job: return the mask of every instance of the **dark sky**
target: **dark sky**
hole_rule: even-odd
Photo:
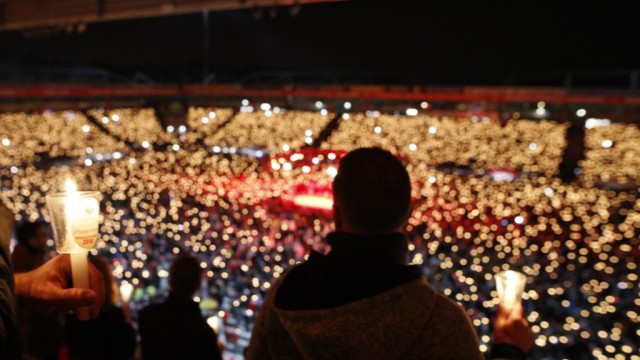
[[[344,82],[461,84],[525,84],[540,85],[561,83],[566,73],[572,71],[592,73],[640,68],[640,6],[638,1],[594,2],[562,1],[369,1],[306,5],[295,18],[290,15],[287,8],[279,8],[276,18],[271,18],[268,11],[257,21],[248,10],[210,13],[209,67],[221,82],[236,82],[255,72],[291,72],[318,75],[312,79],[335,79]],[[203,77],[203,27],[202,14],[89,24],[85,33],[27,37],[21,32],[0,32],[0,77],[41,67],[93,67],[107,69],[130,79],[138,70],[158,82],[201,82]]]

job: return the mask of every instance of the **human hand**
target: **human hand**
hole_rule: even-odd
[[[0,247],[4,247],[5,252],[8,254],[10,241],[15,221],[14,215],[12,211],[5,205],[0,198]]]
[[[70,284],[71,272],[70,258],[68,254],[61,254],[32,271],[15,275],[15,285],[18,302],[35,311],[48,312],[55,310],[68,310],[86,306],[90,307],[90,318],[97,318],[104,299],[104,282],[101,273],[92,265],[88,263],[90,289],[68,288]],[[78,315],[80,320],[88,320],[88,318],[82,318]]]
[[[533,336],[528,323],[524,317],[522,305],[518,304],[511,312],[505,310],[502,306],[498,306],[498,312],[494,328],[494,334],[493,338],[496,343],[503,343],[515,346],[527,353],[533,345]]]

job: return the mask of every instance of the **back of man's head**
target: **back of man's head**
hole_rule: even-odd
[[[342,218],[348,225],[351,230],[367,234],[378,234],[389,233],[397,230],[404,225],[411,206],[411,188],[409,176],[404,166],[394,155],[387,151],[379,148],[360,148],[349,153],[341,160],[339,170],[334,180],[333,185],[334,200]]]
[[[171,266],[169,274],[169,281],[172,293],[180,297],[191,298],[200,287],[201,275],[201,269],[199,263],[193,256],[187,255],[181,255],[175,259]]]

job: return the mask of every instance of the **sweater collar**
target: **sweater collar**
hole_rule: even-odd
[[[390,262],[402,265],[407,265],[408,245],[408,241],[404,234],[396,232],[387,234],[371,235],[362,235],[339,231],[328,234],[327,241],[332,249],[328,255],[332,257],[356,261],[373,262]]]

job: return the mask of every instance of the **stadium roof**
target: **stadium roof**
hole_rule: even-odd
[[[629,1],[611,6],[588,2],[538,1],[534,2],[404,1],[324,1],[266,0],[208,1],[186,0],[0,0],[0,27],[8,31],[0,31],[0,83],[49,83],[53,82],[177,84],[212,83],[273,84],[390,84],[476,86],[539,86],[592,88],[603,87],[638,91],[640,87],[640,47],[635,45],[640,37],[640,2]]]
[[[84,0],[0,0],[0,30],[20,30],[51,26],[55,27],[82,26],[91,22],[119,20],[193,13],[205,11],[217,11],[250,8],[281,6],[293,7],[293,11],[302,4],[342,1],[342,0],[199,0],[97,0],[90,1]]]

